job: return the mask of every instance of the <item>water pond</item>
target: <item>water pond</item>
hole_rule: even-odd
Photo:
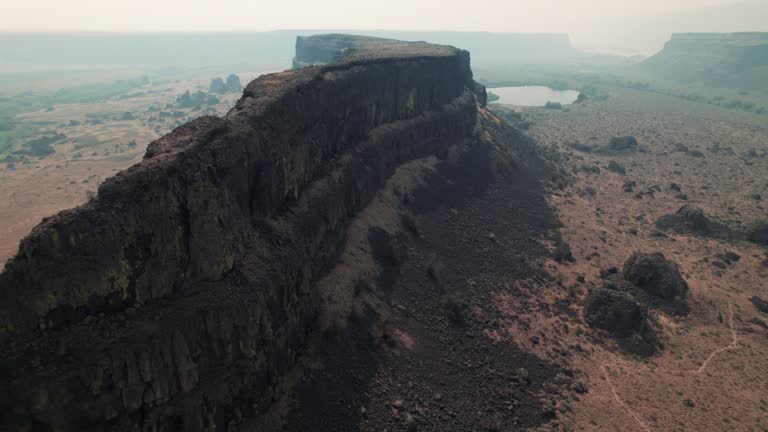
[[[577,98],[580,92],[573,90],[557,90],[543,86],[521,86],[517,87],[507,87],[489,88],[488,92],[492,93],[500,97],[494,103],[523,106],[545,106],[546,102],[559,103],[562,105],[567,105],[573,103]]]

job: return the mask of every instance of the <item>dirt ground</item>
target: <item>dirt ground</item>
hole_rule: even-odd
[[[528,132],[541,145],[556,145],[567,157],[566,166],[576,181],[548,198],[561,217],[563,238],[570,246],[576,262],[552,267],[564,286],[581,298],[590,289],[601,286],[600,270],[621,266],[633,252],[660,252],[678,264],[690,287],[688,316],[680,317],[652,309],[651,319],[664,341],[664,348],[653,357],[642,359],[622,353],[610,340],[589,341],[591,330],[583,334],[588,338],[557,335],[564,342],[581,346],[570,364],[580,372],[588,392],[561,421],[565,430],[708,431],[736,430],[741,431],[768,430],[768,315],[759,312],[749,300],[753,296],[768,297],[768,250],[753,243],[668,233],[660,238],[653,221],[687,203],[703,208],[708,215],[731,226],[742,227],[768,220],[762,197],[768,196],[768,157],[756,157],[748,152],[756,148],[761,155],[768,147],[768,124],[763,117],[729,112],[722,109],[634,91],[614,89],[610,100],[571,106],[568,110],[520,109],[532,124]],[[570,143],[605,145],[612,136],[634,135],[644,151],[613,156],[575,151]],[[741,258],[721,269],[714,255],[731,251]],[[533,317],[539,332],[555,337],[545,316]],[[625,166],[625,175],[606,170],[611,159]],[[625,192],[622,186],[628,181],[637,182],[633,192]],[[514,325],[511,334],[532,333]],[[636,196],[656,185],[661,191]],[[537,353],[546,348],[546,343],[530,349]],[[690,148],[688,153],[680,151],[679,143]],[[681,192],[671,189],[672,182],[680,186]],[[600,172],[583,168],[596,165]]]

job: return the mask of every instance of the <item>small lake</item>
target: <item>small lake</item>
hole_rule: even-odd
[[[499,96],[499,100],[494,101],[494,103],[523,106],[543,106],[548,102],[557,102],[563,105],[572,104],[577,98],[580,91],[570,90],[555,90],[551,88],[543,86],[522,86],[518,87],[509,87],[489,88],[488,91]]]

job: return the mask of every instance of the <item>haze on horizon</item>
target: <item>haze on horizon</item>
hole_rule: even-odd
[[[352,2],[345,0],[274,2],[267,3],[242,0],[226,0],[215,2],[200,0],[136,0],[131,2],[95,0],[30,0],[6,6],[0,19],[0,32],[204,32],[257,31],[292,29],[315,29],[440,31],[473,31],[543,33],[568,33],[577,47],[585,49],[650,54],[658,50],[673,32],[704,31],[719,32],[742,31],[768,31],[768,0],[648,0],[642,2],[623,0],[481,0],[473,2],[450,0],[391,0],[386,2],[365,0]]]

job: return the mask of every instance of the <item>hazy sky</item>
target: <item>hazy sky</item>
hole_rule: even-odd
[[[373,0],[215,0],[7,0],[0,14],[0,31],[70,31],[77,30],[100,31],[208,31],[298,29],[302,28],[323,29],[452,30],[510,32],[569,32],[578,44],[595,45],[605,41],[606,34],[620,32],[626,25],[660,16],[737,3],[741,0]],[[746,0],[767,4],[768,0]]]

